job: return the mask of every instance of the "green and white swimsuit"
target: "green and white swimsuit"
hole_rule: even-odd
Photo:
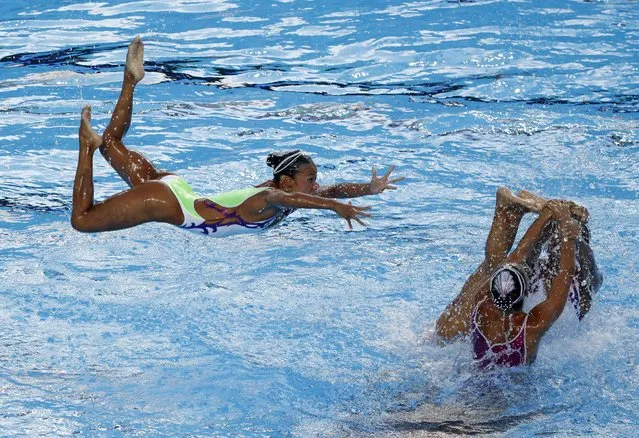
[[[266,229],[278,223],[295,210],[291,208],[282,209],[278,214],[264,221],[256,222],[248,222],[241,218],[233,209],[251,197],[267,189],[266,187],[257,188],[253,187],[226,192],[212,197],[197,195],[188,184],[180,177],[176,175],[169,175],[158,180],[168,186],[178,201],[184,216],[184,221],[179,227],[204,234],[218,237]],[[214,222],[208,222],[195,211],[195,202],[200,199],[210,201],[210,207],[222,213],[223,218]]]

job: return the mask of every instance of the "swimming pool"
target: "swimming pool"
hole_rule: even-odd
[[[22,1],[0,7],[0,428],[2,435],[93,436],[418,436],[429,433],[468,434],[632,436],[639,420],[639,314],[637,262],[639,222],[639,10],[635,1],[352,1],[301,1],[106,0],[98,3]],[[371,166],[397,165],[396,173],[407,177],[398,191],[353,201],[374,208],[369,227],[348,232],[345,223],[327,212],[297,212],[278,227],[259,235],[208,239],[155,223],[119,232],[89,235],[72,231],[68,220],[77,154],[77,130],[81,106],[92,103],[94,126],[104,129],[118,94],[126,45],[138,33],[146,40],[147,76],[137,89],[133,125],[125,141],[162,167],[180,173],[199,191],[217,192],[261,182],[270,176],[263,160],[270,150],[305,148],[318,162],[321,183],[369,179]],[[439,349],[428,337],[437,317],[481,259],[499,185],[577,200],[590,208],[593,248],[606,279],[590,315],[578,326],[565,314],[544,339],[534,367],[480,375],[471,367],[469,346],[462,343]],[[96,198],[103,198],[125,187],[100,157],[95,158]]]

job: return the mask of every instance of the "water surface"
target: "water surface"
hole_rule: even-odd
[[[20,1],[0,7],[0,429],[4,435],[369,436],[420,436],[435,432],[450,434],[632,436],[637,423],[639,318],[637,261],[639,193],[639,10],[635,1],[352,1],[158,1],[49,2]],[[407,177],[398,190],[353,202],[374,207],[369,226],[351,231],[331,212],[298,211],[279,227],[258,235],[208,239],[157,223],[118,232],[88,235],[72,231],[68,220],[77,154],[77,129],[82,105],[92,104],[96,129],[104,129],[119,92],[126,46],[137,33],[146,40],[146,77],[136,90],[134,121],[125,143],[147,155],[158,167],[179,173],[204,194],[261,183],[270,176],[263,160],[271,150],[302,148],[311,153],[320,169],[320,183],[369,180],[371,168],[397,165],[396,173]],[[467,343],[438,348],[429,337],[436,319],[483,257],[483,245],[491,222],[495,190],[499,185],[578,201],[590,208],[594,251],[606,279],[590,315],[579,325],[568,311],[546,336],[534,367],[485,375],[474,371]],[[96,197],[100,200],[126,187],[99,155],[95,160]]]

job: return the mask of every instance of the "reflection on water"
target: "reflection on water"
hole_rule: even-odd
[[[586,2],[418,1],[413,2],[205,1],[68,1],[63,5],[37,0],[2,6],[0,18],[0,429],[11,435],[82,435],[419,436],[458,434],[582,434],[630,436],[637,419],[636,374],[638,331],[637,291],[638,109],[637,48],[639,13],[633,1]],[[372,169],[397,164],[396,174],[408,177],[398,190],[353,202],[374,207],[368,228],[349,232],[331,212],[299,211],[278,227],[261,235],[207,240],[158,223],[113,233],[87,235],[74,232],[67,224],[77,155],[77,132],[81,107],[91,103],[95,128],[104,129],[118,94],[127,44],[136,33],[144,36],[147,75],[136,91],[133,123],[125,141],[162,168],[181,173],[199,192],[213,193],[259,183],[270,176],[263,160],[271,150],[302,148],[313,154],[323,184],[347,180],[368,181]],[[536,365],[529,369],[481,374],[470,365],[470,348],[462,342],[441,349],[424,335],[483,255],[483,244],[491,221],[495,189],[501,185],[579,201],[590,209],[594,251],[607,280],[590,315],[580,324],[564,316],[544,339]],[[100,156],[95,159],[96,198],[102,199],[126,188]]]

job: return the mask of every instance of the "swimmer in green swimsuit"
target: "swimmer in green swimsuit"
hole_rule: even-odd
[[[370,217],[369,207],[340,202],[333,198],[349,198],[380,193],[387,189],[395,189],[394,184],[404,178],[390,178],[393,166],[381,177],[377,177],[374,167],[371,181],[367,183],[344,183],[321,188],[316,182],[317,168],[310,157],[300,151],[270,154],[266,162],[273,170],[273,178],[256,187],[214,196],[197,196],[186,182],[172,173],[159,171],[142,155],[127,148],[122,141],[131,123],[134,87],[144,76],[143,43],[137,36],[128,47],[122,90],[109,123],[101,137],[91,128],[91,107],[83,108],[79,133],[80,150],[74,184],[71,223],[74,229],[84,232],[97,232],[124,229],[148,222],[163,222],[215,236],[232,232],[264,229],[277,223],[297,208],[329,209],[345,219],[351,228],[353,220],[363,225],[362,217]],[[93,155],[97,149],[131,188],[100,202],[94,202],[93,169]]]

